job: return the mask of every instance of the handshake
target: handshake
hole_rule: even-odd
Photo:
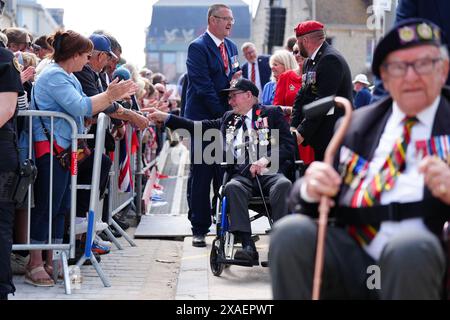
[[[152,107],[148,108],[142,109],[141,110],[147,118],[147,119],[156,123],[164,123],[167,119],[169,115],[168,113],[164,112]]]

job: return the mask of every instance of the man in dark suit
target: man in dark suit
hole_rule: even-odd
[[[241,49],[243,54],[247,61],[242,67],[242,73],[243,77],[252,81],[257,87],[260,93],[259,98],[261,98],[261,94],[265,84],[270,81],[271,69],[269,63],[270,56],[266,55],[258,55],[256,48],[254,44],[250,42],[247,42],[242,45]]]
[[[226,99],[219,94],[222,89],[228,88],[231,80],[240,76],[239,68],[238,53],[236,45],[226,37],[230,34],[234,20],[231,9],[224,5],[217,4],[211,6],[208,11],[208,28],[206,32],[191,43],[188,48],[187,65],[187,71],[188,83],[184,116],[189,119],[196,120],[215,119],[221,117],[229,108]],[[199,247],[207,246],[204,240],[211,224],[211,212],[210,189],[211,182],[215,177],[215,185],[219,184],[219,168],[215,166],[209,166],[204,163],[193,163],[194,148],[204,148],[205,144],[196,146],[191,142],[191,170],[188,182],[188,192],[189,218],[192,224],[193,240],[193,245]]]
[[[302,110],[303,106],[318,99],[332,95],[337,95],[352,100],[352,84],[351,73],[348,64],[339,52],[327,43],[323,24],[316,21],[306,21],[299,24],[295,30],[300,51],[303,56],[309,58],[303,70],[303,74],[302,87],[299,91],[295,100],[294,105],[291,126],[297,128],[297,139],[299,144],[308,145],[314,148],[315,156],[315,160],[323,160],[324,152],[333,134],[334,126],[337,120],[342,114],[342,110],[334,108],[327,114],[312,120],[305,120],[302,114]]]
[[[291,187],[291,182],[282,174],[290,168],[294,147],[294,143],[280,108],[261,106],[258,102],[259,91],[251,81],[246,79],[240,79],[223,92],[228,94],[228,100],[234,111],[226,112],[220,119],[196,122],[157,111],[152,109],[149,118],[154,121],[163,122],[171,129],[187,129],[194,140],[202,140],[204,132],[216,129],[220,141],[215,142],[228,163],[234,163],[231,173],[231,180],[227,183],[224,191],[230,207],[230,231],[241,238],[243,248],[236,252],[234,258],[238,260],[245,260],[258,265],[258,254],[254,243],[251,237],[251,229],[248,211],[248,202],[254,192],[258,192],[258,188],[255,178],[257,174],[264,191],[268,195],[272,210],[272,217],[275,222],[288,213],[285,198]],[[210,164],[213,160],[223,162],[211,154]],[[195,136],[197,132],[203,134]]]
[[[322,195],[332,197],[337,206],[330,213],[337,221],[328,227],[325,249],[325,259],[322,280],[321,299],[363,299],[370,298],[393,299],[438,299],[442,297],[446,261],[440,239],[443,225],[450,215],[450,91],[444,87],[449,68],[448,51],[442,46],[439,26],[423,19],[409,19],[389,32],[376,48],[372,68],[374,74],[381,78],[391,95],[378,103],[355,111],[349,129],[335,158],[334,167],[321,162],[315,162],[307,170],[304,177],[293,186],[290,198],[291,210],[302,214],[283,219],[274,227],[270,247],[270,260],[274,297],[278,299],[310,299],[317,237],[317,224],[309,217],[317,215],[317,203]]]

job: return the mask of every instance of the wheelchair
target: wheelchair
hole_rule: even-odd
[[[255,266],[251,262],[233,259],[236,250],[235,245],[238,242],[234,235],[229,231],[229,211],[228,200],[224,193],[226,183],[232,178],[228,171],[233,165],[225,163],[221,163],[221,167],[225,170],[222,183],[216,195],[215,214],[213,218],[216,224],[216,236],[213,241],[210,256],[210,267],[214,276],[220,276],[225,268],[234,265],[249,267]],[[271,210],[269,198],[263,194],[261,186],[257,178],[258,189],[249,200],[249,209],[258,213],[250,218],[250,223],[262,217],[267,217],[271,229],[273,222],[271,215]],[[300,177],[304,171],[304,163],[296,157],[294,164],[295,168],[293,177],[287,178],[294,181]],[[259,236],[253,234],[252,238],[255,242],[259,240]],[[267,267],[267,262],[263,261],[260,266]],[[270,232],[270,229],[267,229],[266,234]]]

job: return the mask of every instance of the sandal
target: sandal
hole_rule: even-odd
[[[37,266],[29,270],[28,267],[25,274],[25,283],[27,283],[33,285],[37,287],[51,287],[55,285],[54,281],[50,278],[43,266]],[[36,276],[39,273],[45,273],[47,277],[45,278],[40,278]]]
[[[47,273],[50,277],[51,278],[53,279],[53,266],[46,264],[44,264],[44,268]],[[63,272],[62,274],[62,269],[60,266],[58,277],[58,279],[64,279]]]

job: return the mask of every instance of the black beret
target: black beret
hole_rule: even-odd
[[[393,27],[378,44],[375,50],[372,65],[372,71],[375,76],[380,77],[380,68],[388,55],[394,51],[420,45],[429,45],[442,46],[442,31],[437,25],[430,21],[422,18],[411,18],[403,21]]]

